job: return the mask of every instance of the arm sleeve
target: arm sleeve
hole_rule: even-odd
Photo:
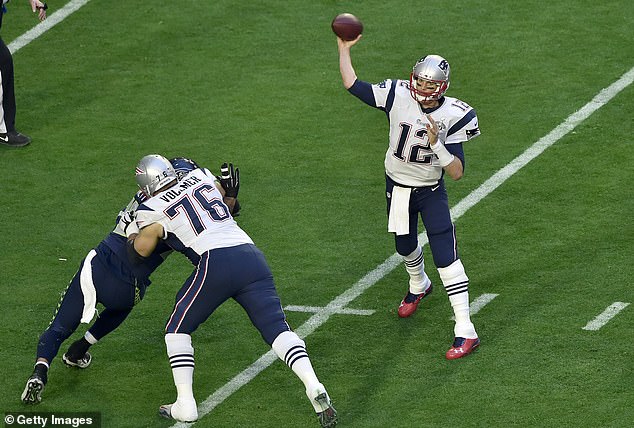
[[[478,126],[478,118],[475,110],[471,108],[464,116],[454,123],[452,124],[447,133],[447,138],[446,143],[448,144],[467,141],[480,135],[480,130]]]
[[[449,144],[445,145],[446,149],[453,155],[458,158],[459,158],[463,166],[463,171],[465,167],[465,160],[464,153],[462,145],[462,143],[455,143],[453,144]]]
[[[351,94],[355,96],[365,103],[373,107],[377,107],[373,90],[372,91],[372,86],[370,83],[357,79],[352,86],[348,90]]]
[[[144,204],[142,204],[137,211],[136,221],[140,230],[154,223],[159,223],[163,228],[163,235],[160,239],[166,239],[168,234],[167,223],[163,218],[162,214],[156,212],[149,208]]]

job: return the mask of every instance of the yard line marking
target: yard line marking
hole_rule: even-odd
[[[458,203],[451,211],[452,218],[456,220],[532,160],[572,130],[597,110],[608,102],[634,81],[634,66],[608,88],[603,89],[588,103],[579,110],[571,115],[548,134],[540,139]],[[367,274],[351,287],[338,296],[319,312],[315,314],[295,331],[301,338],[305,338],[328,320],[330,316],[340,310],[357,297],[388,274],[402,262],[402,257],[395,253]],[[269,356],[274,351],[269,351],[250,366],[237,375],[198,406],[199,417],[202,418],[233,393],[246,384],[277,359]],[[421,233],[418,237],[422,247],[428,242],[425,234]],[[188,427],[191,423],[179,423],[172,426],[177,428]]]
[[[616,302],[606,308],[604,312],[599,315],[593,320],[588,323],[583,329],[584,330],[594,331],[598,330],[607,323],[621,311],[631,303],[620,302]]]
[[[499,295],[494,293],[486,294],[486,293],[481,295],[473,301],[470,305],[470,314],[471,316],[476,314],[486,305]],[[451,319],[455,321],[455,316],[452,316]]]
[[[91,0],[72,0],[42,21],[34,27],[17,38],[8,45],[9,50],[13,54],[23,47],[27,45],[34,40],[59,23],[90,1]]]
[[[289,305],[283,308],[286,311],[302,312],[309,313],[316,313],[324,310],[324,307],[307,306]],[[365,310],[355,309],[343,308],[334,313],[340,314],[351,315],[371,315],[375,313],[375,310]]]

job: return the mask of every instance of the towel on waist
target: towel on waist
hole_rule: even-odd
[[[389,219],[388,220],[388,232],[394,232],[398,235],[407,235],[409,232],[409,202],[412,189],[410,188],[400,187],[395,185],[392,190]]]

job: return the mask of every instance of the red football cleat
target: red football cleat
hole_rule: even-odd
[[[446,357],[448,360],[452,360],[460,358],[465,356],[469,354],[473,351],[479,346],[480,342],[479,338],[469,339],[461,337],[455,337],[452,347],[446,352]]]
[[[432,293],[432,287],[431,282],[429,286],[423,293],[419,294],[413,294],[409,292],[401,302],[398,309],[398,315],[402,318],[406,318],[412,315],[417,309],[418,305],[422,299],[428,295]]]

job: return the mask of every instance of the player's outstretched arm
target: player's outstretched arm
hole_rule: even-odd
[[[362,35],[359,35],[356,39],[349,41],[345,41],[337,36],[339,55],[340,70],[344,86],[347,89],[353,86],[354,82],[357,80],[357,76],[352,64],[350,48],[359,41]]]

